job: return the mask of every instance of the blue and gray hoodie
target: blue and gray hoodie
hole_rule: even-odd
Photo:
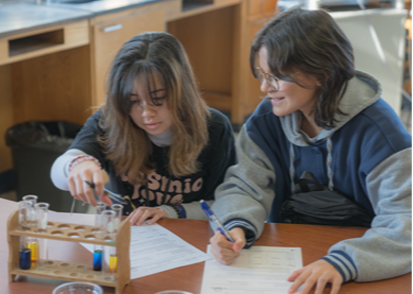
[[[291,195],[292,185],[304,171],[311,171],[320,183],[342,193],[356,202],[374,217],[370,229],[360,238],[344,240],[332,246],[324,259],[331,263],[341,274],[344,280],[370,281],[388,278],[411,272],[411,183],[412,179],[411,156],[411,135],[406,131],[397,115],[387,103],[380,98],[382,91],[380,83],[372,76],[358,70],[356,76],[350,80],[347,90],[340,103],[341,110],[348,115],[336,115],[337,125],[333,130],[323,130],[316,138],[310,138],[300,130],[301,114],[297,112],[280,118],[273,114],[271,104],[268,100],[261,103],[243,127],[237,141],[237,151],[238,163],[227,170],[225,182],[216,189],[216,200],[212,208],[228,229],[238,226],[248,229],[251,233],[247,238],[247,248],[262,234],[264,221],[278,222],[281,205]]]

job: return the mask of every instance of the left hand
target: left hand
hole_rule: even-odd
[[[142,225],[147,219],[149,225],[156,223],[159,219],[168,217],[168,215],[165,210],[159,208],[153,207],[139,207],[130,214],[126,219],[130,221],[131,225]]]
[[[298,270],[293,272],[291,276],[287,280],[291,282],[294,281],[288,292],[290,294],[294,293],[302,284],[303,286],[299,294],[306,294],[315,286],[316,286],[314,294],[322,294],[327,283],[331,283],[331,289],[330,294],[337,294],[343,282],[343,279],[340,273],[331,264],[324,260],[320,259]]]

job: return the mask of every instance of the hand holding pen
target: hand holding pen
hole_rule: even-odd
[[[232,263],[239,254],[242,249],[246,244],[245,233],[244,229],[240,227],[235,227],[228,232],[222,224],[214,214],[205,201],[201,200],[200,203],[203,209],[209,220],[217,224],[218,228],[214,236],[210,239],[211,247],[211,252],[214,256],[215,259],[221,263],[228,265]]]
[[[233,243],[235,242],[233,238],[232,237],[212,211],[208,205],[203,199],[202,201],[201,199],[200,204],[204,212],[210,221],[215,223],[217,227],[221,234],[227,238],[227,240]]]

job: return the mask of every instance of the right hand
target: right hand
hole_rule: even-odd
[[[94,161],[89,160],[78,164],[73,169],[70,173],[68,177],[68,183],[70,192],[74,198],[90,204],[93,206],[97,206],[97,202],[94,196],[93,189],[86,184],[85,180],[92,181],[95,185],[95,190],[96,194],[101,200],[104,203],[108,206],[112,205],[112,203],[108,196],[104,192],[104,184],[103,177],[101,169]]]
[[[246,243],[245,232],[243,228],[239,227],[235,227],[229,231],[230,235],[234,238],[235,243],[228,241],[225,236],[224,236],[218,231],[216,231],[214,236],[210,239],[211,247],[211,252],[217,261],[223,264],[227,265],[231,264],[240,253],[240,252]]]

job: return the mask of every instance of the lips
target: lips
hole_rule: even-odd
[[[161,124],[159,123],[153,123],[149,124],[145,124],[145,126],[149,129],[154,129],[159,125]]]
[[[274,105],[278,104],[285,100],[285,97],[280,97],[274,98],[276,97],[272,98],[271,99],[271,103]]]

